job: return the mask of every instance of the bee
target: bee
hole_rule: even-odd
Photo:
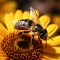
[[[14,28],[20,30],[26,30],[23,32],[21,32],[17,35],[21,35],[23,33],[29,33],[30,31],[33,32],[31,39],[33,45],[34,43],[35,45],[34,36],[37,35],[38,35],[38,38],[41,44],[42,44],[42,43],[41,39],[46,40],[47,40],[47,30],[43,28],[43,26],[41,24],[34,22],[34,16],[33,18],[34,12],[34,10],[31,6],[30,11],[30,15],[32,16],[32,20],[26,19],[19,20],[18,23],[17,21]],[[36,14],[36,13],[35,12],[35,14]],[[28,31],[27,32],[27,30],[28,30]]]

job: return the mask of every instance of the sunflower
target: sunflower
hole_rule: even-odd
[[[17,3],[15,1],[7,0],[0,0],[0,22],[4,23],[3,20],[4,22],[3,16],[4,18],[5,13],[15,11],[16,7],[17,7]]]
[[[52,18],[54,23],[58,24],[60,30],[60,15],[55,15],[56,16],[52,16],[54,17]]]
[[[11,12],[12,13],[6,13],[5,17],[4,18],[5,27],[4,25],[0,23],[0,60],[6,60],[4,59],[11,60],[9,59],[14,60],[60,60],[60,36],[51,37],[51,39],[47,38],[47,47],[46,44],[45,46],[46,42],[45,40],[42,40],[42,44],[40,43],[37,37],[39,36],[36,35],[34,39],[35,41],[35,45],[31,44],[31,38],[32,32],[25,34],[23,33],[23,35],[22,33],[20,37],[19,33],[20,34],[19,32],[23,32],[22,30],[18,30],[14,29],[14,27],[16,23],[18,20],[27,19],[31,19],[32,21],[32,18],[29,11],[26,11],[22,12],[21,10],[17,10],[15,13],[15,14]],[[55,24],[52,24],[48,25],[50,21],[50,19],[48,15],[44,15],[39,17],[39,12],[36,10],[36,14],[32,15],[34,16],[34,21],[37,22],[37,20],[38,20],[40,24],[44,26],[44,27],[47,31],[48,33],[48,37],[52,36],[56,31],[58,28],[59,27]],[[38,17],[36,17],[37,15]]]

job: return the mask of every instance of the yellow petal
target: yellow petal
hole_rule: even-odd
[[[39,20],[41,24],[45,27],[47,27],[48,23],[49,25],[50,20],[49,16],[45,15],[44,15],[40,17]]]
[[[53,60],[51,58],[44,54],[43,53],[41,60]]]
[[[0,30],[0,35],[4,37],[5,36]]]
[[[60,58],[60,47],[49,47],[49,46],[44,49],[44,53],[48,58],[49,56],[50,60],[57,59],[55,60],[59,60]]]
[[[40,11],[36,10],[35,11],[37,15],[38,18],[39,16],[39,12]]]
[[[49,57],[51,56],[49,55],[45,54],[47,55],[42,55],[44,56],[40,59],[43,60],[60,60],[60,57],[55,58],[56,56]]]
[[[54,16],[53,18],[53,22],[57,24],[58,24],[60,30],[60,15],[57,16]]]
[[[60,47],[49,47],[49,46],[45,48],[44,51],[44,52],[48,53],[52,55],[55,55],[60,54]]]
[[[6,27],[7,27],[9,31],[13,31],[14,29],[14,28],[11,21],[9,14],[6,14],[4,18]]]
[[[53,47],[53,48],[56,52],[56,53],[60,54],[60,47]]]
[[[57,30],[58,28],[57,24],[51,24],[45,29],[47,29],[48,35],[49,36],[53,35]]]
[[[23,14],[22,19],[29,19],[30,15],[31,14],[27,11],[26,10]]]
[[[0,35],[0,44],[4,38],[4,37]]]
[[[47,39],[47,44],[48,44],[52,46],[60,45],[60,36],[55,36],[57,37],[51,38],[54,40],[49,39],[48,41]]]
[[[3,37],[4,36],[8,34],[8,30],[0,23],[0,33]]]
[[[7,58],[6,54],[5,54],[1,48],[0,49],[0,60],[6,60]]]
[[[6,60],[6,57],[1,57],[0,60]]]
[[[21,20],[22,18],[22,11],[21,10],[17,10],[15,14],[15,19],[13,20]]]
[[[14,21],[14,15],[11,11],[9,14],[9,15],[12,21],[13,19]]]

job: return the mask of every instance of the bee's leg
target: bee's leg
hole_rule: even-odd
[[[34,34],[32,34],[31,41],[31,42],[34,46],[35,43],[34,38]]]
[[[19,32],[18,35],[22,35],[23,33],[24,32]]]
[[[23,33],[29,33],[31,31],[23,31]]]
[[[41,44],[42,44],[42,40],[41,42],[40,37],[38,34],[38,38]]]
[[[29,33],[31,31],[22,31],[24,32],[19,32],[18,35],[22,35],[24,33]]]
[[[47,46],[47,40],[46,42],[46,48]]]
[[[52,39],[50,40],[54,41],[53,38],[49,37],[47,38]]]

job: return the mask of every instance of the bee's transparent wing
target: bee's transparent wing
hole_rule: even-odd
[[[31,6],[30,8],[30,15],[34,21],[34,10]]]
[[[44,15],[39,18],[39,11],[34,10],[31,6],[30,9],[30,16],[31,16],[33,21],[40,24],[41,25],[42,25],[45,29],[50,22],[50,17],[48,15]]]
[[[35,23],[38,23],[39,21],[38,17],[39,15],[37,12],[37,10],[34,10],[31,6],[30,8],[30,15],[32,19]]]
[[[48,37],[49,37],[54,34],[57,30],[58,29],[58,25],[56,24],[51,24],[46,28],[48,33]]]

